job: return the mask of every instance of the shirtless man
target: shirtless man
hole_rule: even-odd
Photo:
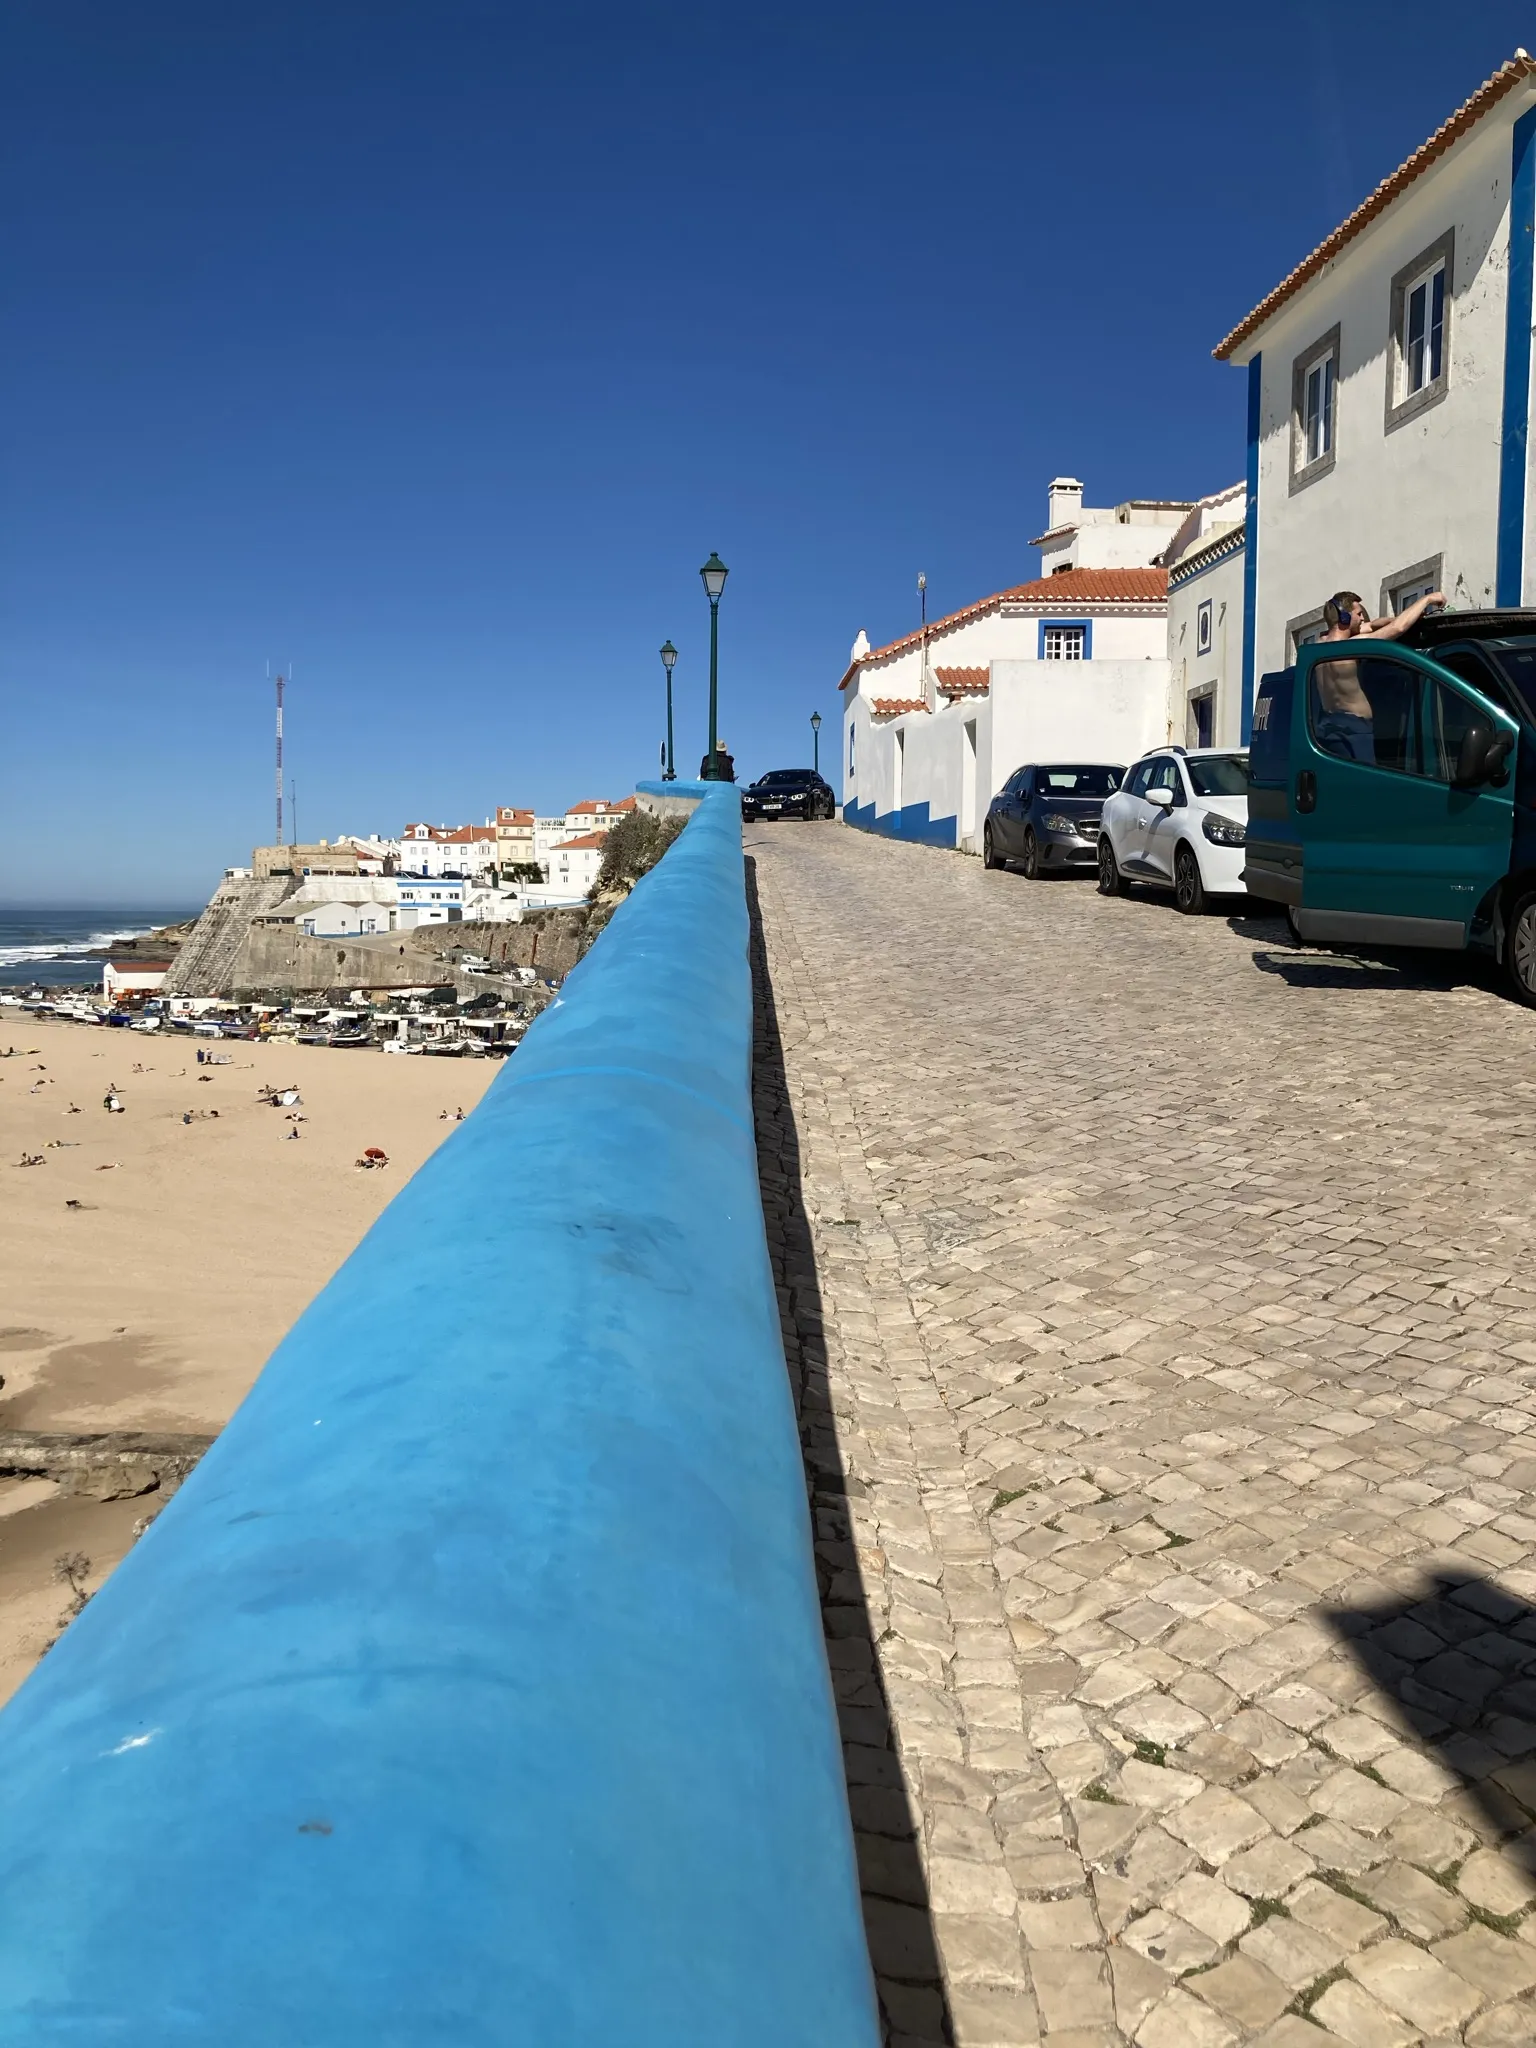
[[[1366,765],[1376,765],[1372,705],[1361,684],[1358,663],[1354,658],[1318,663],[1314,670],[1318,694],[1317,741],[1326,752]],[[1430,592],[1398,613],[1370,620],[1359,594],[1341,590],[1324,604],[1325,631],[1319,644],[1346,641],[1391,641],[1402,637],[1431,606],[1445,603],[1441,591]]]

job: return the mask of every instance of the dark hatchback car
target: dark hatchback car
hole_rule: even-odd
[[[806,819],[830,819],[836,816],[838,802],[830,785],[813,770],[775,770],[760,777],[741,792],[743,819],[770,819],[788,816]]]
[[[1103,802],[1120,787],[1125,767],[1099,764],[1029,765],[1017,769],[992,801],[983,831],[984,865],[995,868],[1017,859],[1032,880],[1051,870],[1096,872],[1098,835]]]

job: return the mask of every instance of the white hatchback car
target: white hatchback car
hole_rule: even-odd
[[[1133,880],[1172,889],[1179,911],[1199,915],[1210,896],[1246,894],[1242,876],[1248,810],[1249,760],[1244,751],[1168,747],[1143,757],[1130,768],[1119,790],[1104,802],[1098,848],[1098,887],[1103,895],[1126,894]]]

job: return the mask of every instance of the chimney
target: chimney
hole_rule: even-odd
[[[1079,480],[1069,477],[1057,477],[1049,485],[1049,502],[1048,531],[1053,531],[1062,526],[1075,523],[1081,514],[1083,499],[1083,485]]]

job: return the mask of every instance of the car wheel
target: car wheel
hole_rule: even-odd
[[[1033,828],[1027,828],[1024,837],[1022,859],[1023,870],[1026,877],[1032,881],[1040,879],[1041,869],[1038,842]]]
[[[1098,847],[1098,892],[1105,896],[1128,896],[1130,884],[1120,872],[1114,850],[1107,833],[1101,831]]]
[[[988,869],[998,869],[1004,864],[996,852],[992,828],[989,822],[984,826],[983,843],[983,857],[984,867]]]
[[[1514,994],[1523,1003],[1536,1007],[1536,892],[1530,892],[1516,904],[1511,915],[1505,946],[1506,967]]]
[[[1206,894],[1195,854],[1187,845],[1182,844],[1175,850],[1174,889],[1176,906],[1181,913],[1188,915],[1201,915],[1207,907]]]

